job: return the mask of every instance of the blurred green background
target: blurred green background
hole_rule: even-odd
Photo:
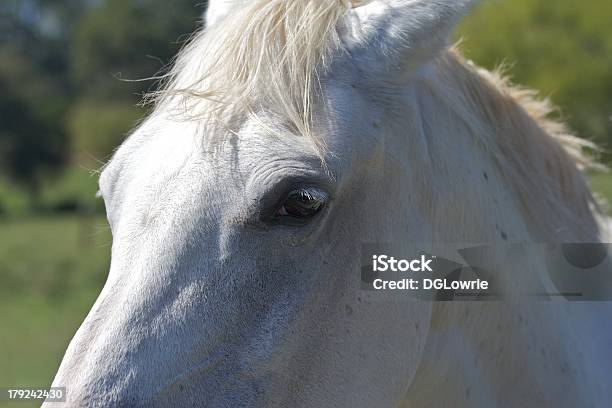
[[[198,23],[206,1],[180,0],[1,0],[0,11],[0,387],[49,385],[69,340],[91,306],[104,281],[108,269],[111,239],[104,217],[103,203],[96,198],[97,171],[147,109],[136,106],[144,92],[154,89],[155,81],[131,81],[162,73]],[[490,69],[501,63],[508,64],[515,81],[540,90],[560,107],[560,114],[580,135],[594,141],[605,149],[599,160],[612,163],[612,79],[612,2],[608,0],[588,0],[578,3],[573,0],[491,0],[481,5],[463,24],[457,38],[463,38],[463,50],[469,58]],[[606,174],[591,174],[593,188],[612,201],[612,177]]]

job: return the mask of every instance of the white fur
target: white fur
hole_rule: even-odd
[[[575,163],[562,147],[579,148],[575,138],[545,118],[546,107],[498,78],[477,70],[444,48],[445,37],[470,4],[463,1],[374,1],[360,9],[355,2],[318,0],[257,0],[230,10],[227,2],[211,1],[210,26],[183,52],[153,113],[120,148],[101,176],[100,184],[113,234],[112,265],[105,287],[68,349],[53,385],[67,387],[69,406],[341,407],[500,406],[606,406],[612,398],[609,376],[610,305],[527,301],[520,298],[494,303],[381,302],[360,287],[361,243],[394,242],[407,252],[423,249],[424,243],[486,243],[494,246],[511,242],[597,240],[598,229],[589,206],[592,198]],[[273,226],[259,221],[273,199],[293,183],[316,184],[332,197],[322,217],[303,227]],[[517,261],[515,272],[502,275],[504,286],[511,289],[520,279],[547,281],[543,258],[536,253]],[[501,252],[493,260],[504,265]]]

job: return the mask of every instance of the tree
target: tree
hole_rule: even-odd
[[[73,81],[78,86],[79,94],[72,106],[68,118],[68,128],[75,155],[81,164],[94,159],[105,160],[142,115],[145,111],[134,108],[143,93],[151,89],[158,81],[141,79],[153,77],[170,64],[184,41],[198,26],[201,10],[196,2],[189,0],[177,0],[169,3],[161,0],[133,1],[117,0],[106,0],[88,11],[79,22],[71,40],[71,69]]]
[[[159,0],[150,0],[144,1],[106,0],[97,7],[92,8],[79,22],[71,42],[71,64],[74,81],[78,84],[81,94],[91,95],[97,99],[114,99],[118,96],[132,100],[137,100],[139,94],[151,87],[154,82],[122,82],[117,79],[138,80],[153,76],[170,63],[180,48],[183,42],[197,27],[201,10],[193,0],[177,0],[170,2]]]
[[[507,0],[483,3],[467,20],[460,33],[464,40],[464,47],[468,56],[485,67],[492,68],[501,62],[509,64],[511,74],[515,81],[541,91],[544,96],[549,96],[560,107],[562,115],[581,136],[596,141],[612,151],[612,31],[609,26],[612,19],[612,8],[609,0],[591,0],[579,3],[573,0],[559,0],[552,3],[547,0]],[[612,155],[607,156],[612,162]]]

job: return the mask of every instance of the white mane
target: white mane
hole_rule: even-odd
[[[490,72],[464,60],[457,51],[453,50],[444,54],[435,64],[443,81],[431,84],[432,92],[451,108],[462,122],[471,128],[476,143],[484,148],[494,159],[515,195],[523,212],[532,226],[534,239],[544,241],[556,241],[568,236],[587,241],[596,241],[598,229],[593,214],[597,212],[596,205],[583,175],[578,169],[599,166],[583,153],[584,148],[596,148],[593,144],[573,135],[564,123],[550,118],[555,109],[547,100],[538,99],[537,92],[526,88],[513,86],[500,70]]]

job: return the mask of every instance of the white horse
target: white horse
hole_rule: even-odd
[[[265,0],[233,1],[211,0],[205,27],[182,52],[156,101],[156,109],[118,150],[101,175],[100,184],[113,234],[112,265],[105,287],[68,348],[53,385],[67,388],[67,406],[337,407],[489,407],[496,406],[605,407],[612,401],[610,306],[606,303],[545,302],[512,297],[502,302],[379,302],[359,288],[362,243],[470,242],[496,244],[511,242],[596,242],[601,238],[589,190],[579,170],[581,142],[547,117],[550,108],[527,91],[511,87],[501,76],[474,67],[446,46],[453,28],[474,2],[465,0]],[[523,269],[546,281],[542,258],[516,260]],[[503,281],[510,286],[519,278],[510,273]]]

